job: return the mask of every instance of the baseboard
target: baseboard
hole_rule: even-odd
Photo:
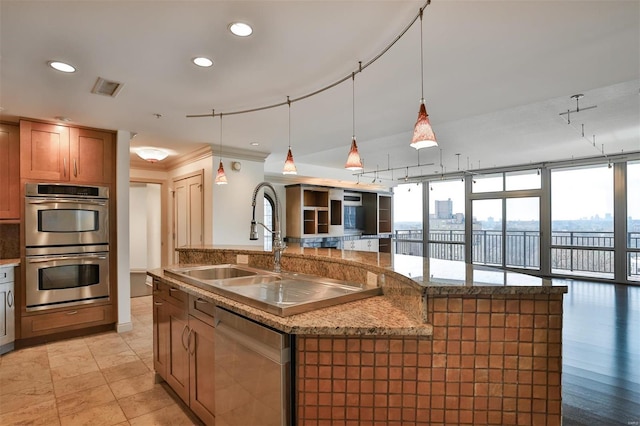
[[[116,330],[118,333],[122,333],[126,332],[131,331],[133,330],[133,326],[132,322],[128,322],[126,323],[116,324]]]

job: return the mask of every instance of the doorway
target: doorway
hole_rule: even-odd
[[[162,207],[161,197],[162,187],[161,183],[138,182],[130,182],[130,209],[129,213],[130,235],[130,267],[131,297],[136,297],[150,295],[152,291],[152,284],[150,278],[146,274],[147,270],[160,268],[162,263],[162,219],[161,215]]]

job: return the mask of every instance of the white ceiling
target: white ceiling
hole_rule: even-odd
[[[215,111],[225,113],[283,102],[301,97],[349,75],[382,51],[413,20],[424,1],[58,1],[0,0],[0,120],[28,117],[49,120],[63,115],[84,126],[137,132],[131,146],[157,146],[185,154],[207,144],[220,144],[220,118],[186,118]],[[470,1],[434,0],[424,13],[424,91],[430,118],[441,148],[415,150],[408,146],[420,99],[420,28],[418,20],[386,54],[355,77],[355,120],[358,143],[367,171],[430,163],[435,165],[411,168],[410,175],[440,173],[440,154],[444,172],[565,159],[640,150],[640,1]],[[356,179],[343,169],[352,135],[352,84],[350,79],[340,85],[291,105],[291,143],[300,175]],[[265,167],[267,174],[280,172],[288,144],[287,106],[223,118],[223,147],[269,152]],[[98,76],[125,84],[115,99],[90,93]],[[571,127],[559,113],[576,107],[570,95],[584,93],[580,106],[598,105],[596,109],[573,114]],[[247,38],[234,37],[227,29],[229,23],[238,19],[252,24],[255,33]],[[79,70],[67,75],[48,68],[47,60],[66,60]],[[189,61],[200,54],[214,59],[214,68],[197,68]],[[586,138],[579,135],[584,123]]]

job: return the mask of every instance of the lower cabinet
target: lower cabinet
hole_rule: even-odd
[[[215,424],[214,411],[214,357],[215,333],[213,325],[213,316],[207,318],[207,312],[214,312],[206,307],[213,304],[197,298],[188,296],[182,292],[178,293],[167,285],[154,280],[153,326],[154,330],[154,369],[171,387],[177,394],[206,425]]]

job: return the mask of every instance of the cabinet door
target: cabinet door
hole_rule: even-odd
[[[168,317],[169,339],[169,349],[167,367],[166,381],[183,401],[188,404],[189,402],[189,355],[187,350],[188,324],[186,308],[176,306],[166,302]]]
[[[0,284],[0,346],[10,342],[13,342],[15,337],[15,308],[14,285],[13,281],[8,283]]]
[[[22,178],[43,180],[64,181],[69,181],[69,129],[64,126],[42,123],[31,122],[22,120],[20,124],[20,174]]]
[[[107,184],[112,181],[113,165],[113,133],[86,129],[70,128],[70,180],[83,183],[103,183]]]
[[[20,159],[19,152],[20,144],[19,127],[11,125],[0,124],[0,219],[20,219]]]
[[[167,305],[169,303],[157,296],[153,296],[153,342],[154,364],[154,369],[163,379],[167,380],[167,370],[169,346],[169,318]]]
[[[190,330],[188,343],[190,358],[190,400],[189,405],[193,412],[207,425],[211,425],[215,424],[214,413],[214,338],[215,328],[201,321],[194,317],[189,316],[189,326]]]

